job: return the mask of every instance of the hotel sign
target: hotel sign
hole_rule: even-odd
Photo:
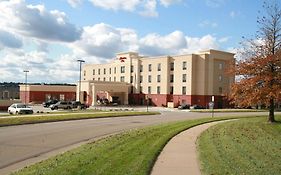
[[[124,57],[121,57],[119,58],[120,62],[126,62],[124,61],[128,58]]]

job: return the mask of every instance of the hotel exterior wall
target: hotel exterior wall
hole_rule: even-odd
[[[124,77],[123,81],[131,84],[132,88],[131,96],[135,97],[139,104],[143,104],[143,94],[150,94],[152,103],[158,106],[167,104],[167,102],[172,101],[176,104],[181,104],[183,101],[190,104],[203,104],[204,106],[211,101],[211,96],[222,96],[228,93],[230,84],[234,79],[234,77],[229,78],[225,76],[224,68],[229,60],[233,60],[233,54],[225,52],[213,50],[206,51],[193,54],[173,56],[143,57],[134,52],[122,53],[117,54],[117,58],[110,63],[95,65],[85,65],[83,68],[84,73],[83,80],[91,80],[115,82],[121,81],[121,77]],[[174,70],[170,70],[171,63],[174,63]],[[170,83],[171,75],[174,75],[174,81]],[[125,72],[121,73],[121,66],[124,66]],[[183,62],[186,62],[186,70],[183,69]],[[158,72],[158,64],[161,64],[161,70]],[[184,73],[186,77],[186,82],[183,82],[183,77]],[[183,87],[186,87],[186,93],[183,95]],[[173,87],[173,91],[170,95],[170,87]],[[156,81],[158,76],[160,76],[160,82]],[[151,75],[151,82],[147,81]],[[149,87],[151,88],[151,92],[147,92]],[[160,93],[157,92],[157,88],[160,88]],[[151,72],[149,69],[149,65],[151,65]],[[95,70],[95,74],[93,74],[93,70]],[[140,70],[142,65],[142,72]]]

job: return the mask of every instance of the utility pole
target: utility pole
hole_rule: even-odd
[[[85,61],[81,59],[76,60],[78,61],[80,65],[79,74],[80,72],[79,79],[79,90],[78,95],[78,99],[81,103],[80,97],[81,87],[81,70],[82,66],[81,68],[82,64],[82,63],[86,62]]]
[[[27,103],[27,74],[29,71],[30,70],[25,70],[23,71],[25,74],[25,106]]]

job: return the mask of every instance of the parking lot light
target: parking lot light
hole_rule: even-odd
[[[81,101],[80,97],[81,87],[81,69],[82,63],[86,62],[85,61],[81,59],[76,60],[78,61],[80,65],[79,74],[80,72],[79,79],[79,88],[78,97],[78,101],[82,102]]]
[[[27,74],[29,71],[30,70],[25,70],[23,71],[25,74],[25,106],[27,103]]]

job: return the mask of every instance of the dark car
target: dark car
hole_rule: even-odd
[[[190,109],[190,104],[183,104],[179,106],[178,105],[178,109]]]
[[[64,101],[60,101],[55,104],[50,105],[51,110],[64,109],[72,109],[72,104],[73,103]]]
[[[49,100],[45,102],[42,103],[43,107],[48,107],[53,104],[55,104],[59,101],[55,99],[53,100]]]
[[[189,108],[191,109],[206,109],[202,106],[198,105],[194,105]]]
[[[72,101],[71,104],[72,104],[72,108],[86,109],[87,107],[87,106],[79,101]]]

